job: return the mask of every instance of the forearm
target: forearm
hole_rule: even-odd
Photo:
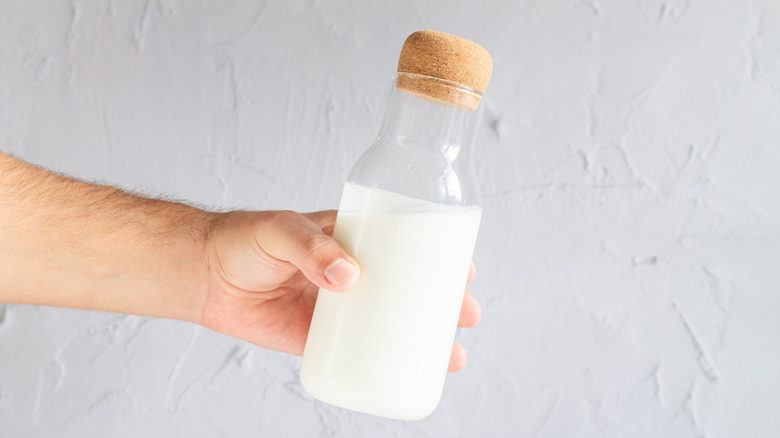
[[[0,302],[21,303],[108,311],[198,321],[207,290],[208,274],[204,257],[204,241],[214,214],[180,204],[134,196],[114,188],[75,181],[26,164],[0,153]]]

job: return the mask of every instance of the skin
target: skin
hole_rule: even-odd
[[[302,214],[290,211],[235,211],[217,214],[178,203],[135,196],[112,187],[78,181],[39,169],[0,152],[0,302],[77,308],[185,320],[272,350],[302,355],[319,286],[335,292],[346,292],[359,280],[359,265],[331,237],[336,217],[336,210]],[[458,326],[473,327],[481,317],[480,306],[466,289]],[[464,367],[468,358],[462,346],[454,343],[448,370],[456,371]],[[473,263],[467,280],[472,281],[475,273]]]

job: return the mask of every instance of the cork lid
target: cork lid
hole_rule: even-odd
[[[425,30],[412,33],[405,41],[399,58],[397,87],[402,91],[442,104],[473,111],[478,105],[482,95],[488,85],[492,72],[492,59],[487,50],[475,43],[459,37],[438,31]]]

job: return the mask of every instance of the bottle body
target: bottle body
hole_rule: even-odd
[[[356,166],[344,188],[333,236],[360,265],[362,275],[353,290],[345,293],[336,293],[321,289],[318,296],[301,365],[301,381],[306,390],[317,399],[342,407],[389,418],[412,420],[423,418],[434,410],[440,400],[482,212],[467,195],[473,193],[473,184],[468,175],[465,150],[473,139],[474,123],[479,114],[445,106],[409,95],[393,88],[380,135]]]
[[[376,415],[407,420],[423,418],[433,411],[441,395],[481,215],[479,208],[446,206],[426,202],[389,192],[348,183],[345,188],[333,237],[361,264],[361,277],[354,289],[346,294],[320,290],[301,369],[301,379],[307,390],[318,399],[339,406]],[[411,207],[411,211],[398,211],[401,206]]]

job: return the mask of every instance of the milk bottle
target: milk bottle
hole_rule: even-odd
[[[475,203],[475,186],[469,160],[481,108],[480,103],[493,67],[489,54],[475,43],[441,32],[423,31],[412,34],[403,46],[397,75],[393,77],[387,109],[379,135],[354,168],[343,191],[333,236],[360,265],[362,277],[350,292],[337,293],[321,289],[318,295],[301,365],[301,382],[313,397],[337,406],[384,417],[406,420],[422,419],[435,409],[441,396],[482,211]]]

